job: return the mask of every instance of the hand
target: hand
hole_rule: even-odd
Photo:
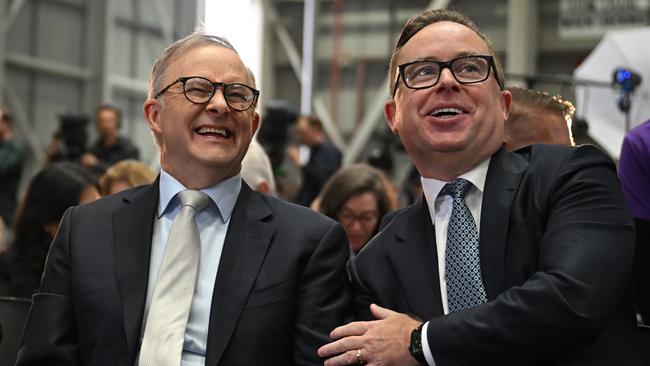
[[[335,341],[322,347],[318,351],[318,356],[329,358],[325,361],[324,366],[332,366],[358,364],[377,365],[387,366],[392,365],[418,365],[417,361],[410,355],[409,351],[411,332],[419,326],[421,322],[403,314],[372,304],[370,307],[371,313],[379,320],[363,322],[353,322],[335,329],[331,332],[330,337]]]
[[[94,155],[90,153],[86,153],[82,155],[80,163],[85,167],[93,167],[97,165],[98,161],[97,157]]]

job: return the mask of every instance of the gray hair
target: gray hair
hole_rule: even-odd
[[[214,45],[232,50],[233,52],[238,53],[232,45],[226,38],[207,34],[202,31],[198,31],[178,40],[167,47],[154,63],[149,79],[148,90],[148,97],[152,99],[156,92],[162,89],[163,76],[170,63],[180,55],[189,50],[199,46]],[[252,74],[249,69],[249,74]]]

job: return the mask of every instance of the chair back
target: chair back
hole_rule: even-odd
[[[0,338],[0,365],[14,365],[16,360],[23,329],[27,314],[31,304],[30,300],[26,299],[7,297],[0,297],[0,325],[1,329]]]

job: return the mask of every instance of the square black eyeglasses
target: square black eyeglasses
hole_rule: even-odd
[[[230,83],[214,82],[208,79],[197,76],[191,76],[189,77],[181,77],[169,84],[156,94],[154,98],[157,99],[171,87],[177,83],[182,83],[183,92],[187,100],[195,104],[203,104],[209,102],[215,94],[218,87],[223,87],[223,92],[224,98],[228,106],[234,110],[243,111],[247,110],[255,104],[259,96],[260,91],[240,83]]]
[[[462,84],[468,84],[481,82],[486,80],[490,74],[490,69],[494,69],[494,76],[501,89],[502,87],[497,72],[493,57],[484,55],[470,55],[456,58],[449,61],[425,60],[419,60],[399,65],[398,68],[398,74],[393,93],[394,96],[399,84],[400,76],[407,88],[414,89],[424,89],[432,87],[438,83],[442,71],[446,68],[450,70],[455,80]]]

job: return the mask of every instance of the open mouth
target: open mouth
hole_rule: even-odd
[[[446,108],[440,108],[433,111],[428,115],[439,118],[450,118],[464,113],[464,111],[458,108],[448,107],[444,107]]]
[[[196,128],[195,132],[200,135],[203,136],[217,136],[221,137],[228,138],[232,136],[232,132],[230,130],[211,127],[201,127],[197,129]]]

